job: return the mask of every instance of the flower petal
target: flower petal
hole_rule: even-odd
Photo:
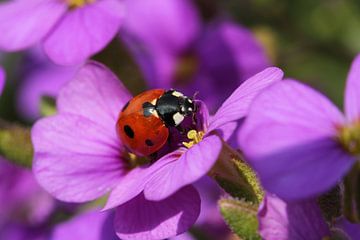
[[[65,65],[70,65],[82,63],[92,55],[98,52],[106,46],[118,32],[124,13],[122,2],[117,0],[102,0],[71,11],[68,11],[62,20],[45,40],[44,45],[45,51],[52,60],[58,64]]]
[[[197,44],[197,50],[199,65],[199,71],[192,81],[185,89],[180,89],[186,94],[192,94],[199,90],[199,98],[206,102],[212,113],[214,113],[232,92],[244,81],[269,66],[268,61],[263,50],[256,40],[252,33],[248,30],[230,21],[217,21],[207,25]]]
[[[154,174],[165,165],[178,159],[179,155],[177,152],[173,152],[163,157],[161,161],[159,159],[156,163],[149,166],[139,167],[135,168],[125,175],[115,188],[112,191],[103,210],[107,210],[115,207],[125,203],[132,199],[142,192],[147,184]]]
[[[115,224],[115,229],[118,236],[122,239],[142,239],[147,240],[164,239],[183,233],[195,223],[200,211],[200,197],[196,190],[193,187],[189,186],[180,190],[168,198],[158,202],[147,201],[142,193],[132,200],[122,205],[116,209]]]
[[[0,94],[1,96],[5,83],[5,75],[6,75],[4,70],[0,65]]]
[[[63,114],[43,119],[37,122],[32,129],[32,140],[35,152],[33,167],[34,174],[41,185],[54,196],[63,201],[82,202],[95,199],[103,195],[116,185],[124,173],[125,169],[121,154],[122,150],[121,144],[113,132],[109,132],[101,126],[90,120],[80,116],[69,114]]]
[[[40,105],[42,97],[47,96],[56,97],[63,85],[72,79],[77,71],[79,67],[64,67],[53,64],[48,63],[31,69],[30,72],[25,75],[26,76],[21,83],[17,92],[17,108],[20,113],[24,116],[30,120],[38,119],[40,116]]]
[[[205,175],[210,170],[217,160],[222,148],[222,142],[218,136],[213,135],[204,138],[203,140],[183,153],[179,149],[178,152],[182,155],[176,160],[170,162],[158,170],[146,185],[144,192],[146,199],[153,200],[161,200],[166,198],[180,189],[185,186],[195,182]],[[159,159],[154,165],[161,164],[163,159]]]
[[[218,110],[212,119],[210,123],[209,131],[219,128],[227,123],[236,121],[246,116],[249,110],[250,105],[255,97],[264,89],[274,83],[281,80],[283,76],[283,73],[280,69],[273,67],[266,69],[263,71],[250,78],[240,85],[232,94],[222,105]]]
[[[113,214],[102,212],[98,210],[94,210],[80,214],[65,222],[60,223],[55,226],[51,236],[51,240],[76,240],[80,239],[95,240],[103,239],[110,240],[116,240],[118,239],[115,233],[113,225]]]
[[[130,93],[127,90],[111,71],[101,64],[91,61],[84,65],[77,74],[74,79],[65,86],[60,93],[57,102],[58,109],[62,113],[70,113],[82,116],[100,125],[109,133],[113,133],[114,137],[116,134],[115,127],[118,115],[123,107],[131,97]]]
[[[196,38],[200,28],[200,20],[196,10],[191,1],[187,0],[170,0],[166,1],[158,0],[146,1],[148,0],[126,0],[127,16],[124,20],[124,24],[121,30],[121,36],[133,53],[151,87],[170,87],[170,82],[173,76],[178,55],[186,51]]]
[[[360,55],[358,55],[354,60],[348,75],[346,87],[345,98],[345,109],[346,115],[350,121],[359,120],[360,118]]]
[[[271,154],[264,156],[250,159],[249,162],[258,174],[261,180],[263,187],[270,192],[274,193],[286,200],[302,199],[315,196],[328,190],[336,184],[342,178],[355,162],[355,159],[346,153],[333,139],[327,138],[319,140],[312,141],[292,147],[285,148]]]
[[[262,238],[268,240],[314,240],[323,239],[330,236],[330,233],[327,225],[321,214],[321,212],[315,201],[311,200],[289,203],[285,202],[273,195],[267,194],[263,202],[260,207],[258,215],[259,219],[259,232]]]
[[[67,7],[63,2],[54,0],[33,0],[31,1],[10,1],[6,3],[2,3],[0,6],[0,30],[1,34],[0,39],[0,49],[11,51],[21,50],[35,44],[36,43],[46,36],[51,29],[66,11]]]
[[[267,89],[258,96],[253,103],[247,118],[240,131],[239,138],[239,143],[246,155],[250,158],[257,157],[288,147],[318,139],[335,136],[336,132],[336,127],[344,122],[344,118],[340,111],[325,97],[309,87],[293,80],[285,80],[275,84]]]

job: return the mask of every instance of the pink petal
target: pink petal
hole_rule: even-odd
[[[193,187],[189,186],[175,193],[175,194],[164,200],[157,202],[147,201],[142,194],[125,204],[117,208],[115,220],[115,227],[118,237],[125,240],[128,239],[140,239],[147,240],[164,239],[183,233],[195,223],[200,211],[200,197],[196,190]]]
[[[273,67],[266,69],[263,71],[250,78],[241,84],[232,94],[222,105],[218,110],[212,119],[210,123],[209,131],[216,130],[214,129],[221,128],[225,124],[231,122],[236,121],[246,116],[249,110],[250,105],[255,97],[264,89],[274,83],[281,80],[283,76],[283,73],[280,69]]]
[[[274,193],[283,199],[290,200],[303,199],[316,196],[325,192],[338,183],[351,167],[355,163],[355,159],[349,155],[340,147],[338,143],[329,138],[326,138],[312,141],[292,147],[286,147],[276,152],[256,158],[250,158],[249,161],[251,165],[258,174],[261,180],[262,186],[268,191]]]
[[[322,216],[319,208],[314,200],[310,200],[288,203],[285,202],[273,195],[267,194],[265,197],[263,202],[260,207],[258,216],[259,218],[259,232],[262,238],[268,240],[315,240],[324,239],[330,235],[329,229],[325,221]]]
[[[23,49],[35,44],[47,35],[48,33],[65,12],[68,7],[62,1],[50,0],[34,0],[30,1],[10,1],[6,3],[2,3],[0,6],[0,48],[9,51],[14,51]]]
[[[5,75],[6,75],[4,70],[0,65],[0,96],[2,92],[5,84]]]
[[[82,202],[95,199],[103,195],[112,189],[118,182],[124,173],[125,168],[121,155],[122,151],[121,144],[113,133],[109,132],[100,125],[90,120],[83,117],[71,114],[63,114],[43,119],[37,122],[32,129],[32,139],[35,153],[34,155],[33,170],[37,179],[42,186],[55,197],[63,201]]]
[[[171,83],[178,56],[186,51],[196,39],[200,29],[201,22],[197,12],[191,1],[187,0],[169,0],[165,1],[159,0],[126,0],[126,6],[127,16],[124,20],[124,24],[121,30],[121,36],[135,56],[136,60],[139,64],[151,87],[159,87],[170,88]]]
[[[67,221],[56,224],[53,231],[51,235],[51,240],[78,240],[82,239],[91,240],[101,240],[99,239],[108,240],[113,240],[118,239],[116,236],[113,225],[113,220],[114,216],[110,213],[101,212],[98,210],[92,210],[77,215]]]
[[[102,126],[106,132],[111,133],[115,138],[116,136],[115,127],[118,115],[123,107],[131,97],[130,93],[127,90],[112,72],[104,66],[98,63],[91,61],[83,66],[73,80],[66,85],[60,93],[57,102],[58,108],[61,113],[70,113],[82,116]]]
[[[345,110],[348,120],[352,121],[356,120],[360,120],[360,55],[358,55],[354,60],[351,67],[347,80],[346,90],[345,95]]]
[[[50,64],[44,64],[32,69],[29,73],[25,74],[25,78],[21,82],[17,91],[17,108],[20,113],[25,117],[30,120],[38,119],[40,116],[40,108],[41,98],[44,96],[50,96],[55,98],[58,94],[61,88],[74,77],[75,73],[78,71],[78,67],[73,66],[69,67],[65,67],[56,65],[48,63]]]
[[[180,189],[185,186],[195,182],[208,173],[217,160],[222,148],[222,143],[219,137],[214,135],[212,136],[207,136],[199,143],[187,150],[175,161],[170,162],[166,165],[157,171],[147,184],[144,191],[146,199],[153,200],[161,200],[166,198]],[[161,164],[162,160],[161,158],[153,165]],[[181,149],[177,152],[181,153]]]
[[[72,11],[68,11],[64,17],[51,34],[47,38],[44,43],[45,51],[52,60],[59,64],[66,65],[70,65],[82,63],[92,55],[98,52],[106,46],[112,39],[118,31],[124,14],[123,3],[117,0],[104,0],[100,1],[97,1],[84,7],[76,9]]]
[[[115,188],[112,191],[103,210],[110,209],[125,203],[135,197],[143,191],[145,186],[149,181],[157,172],[160,169],[165,165],[178,159],[179,155],[176,151],[163,157],[161,161],[160,160],[153,164],[149,166],[139,167],[135,168],[125,175]]]
[[[293,80],[285,80],[275,84],[267,89],[257,97],[251,107],[250,112],[240,132],[239,138],[239,142],[248,157],[258,157],[295,145],[319,139],[335,136],[336,132],[336,126],[342,124],[344,120],[343,116],[339,110],[325,97],[309,87]]]

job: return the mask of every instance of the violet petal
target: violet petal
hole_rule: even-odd
[[[0,4],[0,30],[1,34],[0,39],[0,48],[9,51],[15,51],[23,49],[35,44],[45,37],[65,12],[67,8],[66,4],[61,1],[53,0],[33,0],[31,1],[11,1]]]
[[[116,209],[115,226],[116,234],[122,239],[142,239],[147,240],[164,239],[183,233],[195,223],[200,211],[200,197],[196,190],[193,187],[189,186],[180,190],[168,198],[158,202],[155,202],[146,200],[143,194],[141,194],[132,200],[122,205]]]
[[[112,39],[118,31],[124,14],[123,3],[117,0],[102,0],[87,5],[83,7],[68,11],[64,17],[44,41],[44,50],[51,59],[58,64],[65,65],[72,65],[82,63],[92,55],[104,48]]]

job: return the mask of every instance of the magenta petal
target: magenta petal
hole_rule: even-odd
[[[21,50],[30,46],[36,43],[46,36],[51,29],[66,11],[67,7],[62,1],[50,0],[34,0],[30,1],[10,1],[7,3],[2,3],[0,6],[0,49],[11,51]]]
[[[249,110],[250,105],[255,97],[264,89],[274,83],[281,80],[283,76],[283,73],[280,69],[273,67],[266,69],[263,71],[250,78],[241,84],[232,94],[222,105],[218,110],[212,119],[210,123],[209,131],[219,128],[225,124],[231,122],[236,121],[246,116]]]
[[[82,202],[95,199],[103,195],[112,189],[118,182],[124,173],[125,166],[121,159],[121,144],[113,133],[108,131],[101,126],[83,117],[70,114],[62,114],[57,116],[43,119],[37,122],[32,129],[32,139],[35,151],[33,167],[34,174],[39,182],[46,190],[59,199],[65,201],[78,202]]]
[[[267,194],[263,202],[260,207],[258,215],[259,219],[259,232],[262,238],[268,240],[316,240],[323,239],[330,236],[330,233],[327,225],[321,214],[321,212],[315,201],[311,200],[289,203],[285,202],[273,195]]]
[[[158,202],[149,201],[145,199],[143,194],[141,194],[132,200],[122,205],[116,209],[115,224],[115,229],[118,236],[122,239],[142,239],[147,240],[164,239],[183,233],[195,223],[200,211],[200,198],[198,192],[193,187],[189,186],[180,190],[168,198]]]
[[[125,175],[111,193],[105,206],[104,210],[110,209],[114,207],[118,206],[130,200],[135,197],[143,191],[145,186],[153,176],[153,175],[157,174],[157,171],[170,162],[176,161],[180,155],[176,152],[172,152],[156,162],[156,163],[149,166],[139,167],[135,168]]]
[[[309,87],[293,80],[284,80],[268,88],[257,97],[251,107],[250,112],[240,132],[239,139],[240,144],[243,150],[248,157],[260,157],[266,154],[279,150],[283,148],[326,137],[331,137],[336,135],[336,127],[344,122],[344,118],[341,112],[325,97]]]
[[[360,118],[360,55],[358,55],[353,62],[350,71],[348,75],[345,96],[345,109],[346,115],[350,121],[359,120]]]
[[[154,0],[150,1],[146,0],[126,0],[126,10],[127,16],[124,20],[124,24],[121,30],[121,36],[135,56],[136,60],[139,64],[147,80],[152,87],[160,87],[170,88],[170,82],[174,73],[178,56],[188,49],[196,39],[200,29],[201,22],[196,10],[191,1],[187,0]]]
[[[99,239],[108,240],[114,240],[118,239],[116,236],[113,226],[113,221],[114,215],[106,212],[99,212],[99,210],[93,210],[88,212],[82,213],[76,216],[69,220],[56,225],[53,231],[51,236],[51,240],[78,240],[82,239],[91,240],[101,240]]]
[[[2,92],[5,84],[5,73],[4,69],[0,66],[0,96]]]
[[[64,67],[53,64],[47,64],[41,66],[37,68],[33,68],[26,76],[22,81],[17,91],[17,108],[20,113],[28,119],[34,120],[40,118],[40,109],[41,97],[46,96],[50,96],[56,98],[60,90],[64,85],[66,83],[72,79],[77,71],[78,71],[78,67]]]
[[[58,108],[61,113],[71,113],[85,117],[104,127],[105,130],[115,136],[116,136],[115,127],[118,115],[122,108],[131,97],[130,93],[127,90],[112,72],[104,66],[102,64],[91,61],[83,66],[72,81],[71,81],[63,88],[58,97],[57,104]]]
[[[102,0],[78,9],[72,11],[68,11],[62,20],[45,40],[44,45],[45,51],[52,60],[59,64],[66,65],[70,65],[82,63],[92,55],[104,48],[116,34],[120,26],[120,24],[124,14],[123,3],[117,0]]]
[[[291,147],[286,148],[265,156],[248,160],[260,177],[263,187],[270,192],[277,194],[280,197],[287,200],[302,199],[315,196],[328,190],[336,184],[347,172],[355,162],[355,159],[349,155],[341,148],[337,142],[330,138],[317,140]]]
[[[217,160],[222,148],[222,143],[219,137],[215,135],[205,137],[200,143],[199,143],[187,150],[175,161],[170,162],[166,165],[157,171],[147,184],[144,191],[146,199],[153,200],[161,200],[166,198],[177,191],[181,188],[187,185],[195,182],[208,173]],[[161,159],[153,165],[161,163],[162,159]]]

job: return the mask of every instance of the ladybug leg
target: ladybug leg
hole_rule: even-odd
[[[176,128],[179,132],[181,134],[185,134],[186,133],[186,129],[184,129],[181,125],[177,125],[179,126],[176,126]]]

